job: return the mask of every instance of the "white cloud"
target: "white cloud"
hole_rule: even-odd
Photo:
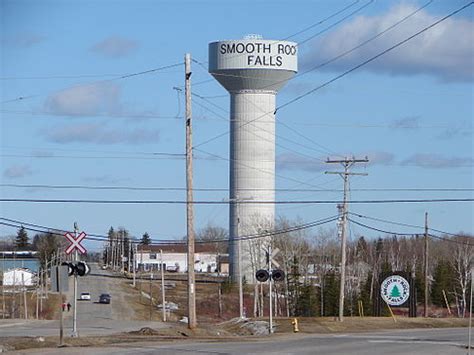
[[[419,124],[420,118],[419,116],[409,116],[411,117],[406,117],[394,120],[390,125],[391,128],[396,129],[411,130],[415,130],[419,128]]]
[[[312,159],[290,153],[284,153],[286,154],[281,154],[277,156],[276,161],[277,169],[286,170],[300,170],[314,172],[322,171],[325,169],[325,165],[324,161],[319,161],[315,159]]]
[[[368,154],[367,155],[369,162],[370,165],[385,165],[390,164],[394,162],[394,155],[391,153],[379,151],[377,152],[372,152]]]
[[[30,167],[26,165],[14,165],[10,167],[6,169],[5,168],[3,175],[7,178],[20,178],[32,175],[32,171]]]
[[[381,57],[364,67],[363,70],[399,75],[428,74],[446,81],[474,81],[473,59],[474,51],[474,22],[461,18],[452,17]],[[405,4],[400,4],[390,9],[388,13],[377,16],[360,16],[326,36],[311,43],[311,48],[302,60],[304,69],[308,69],[337,56],[344,52],[353,48],[395,23],[417,9],[413,5]],[[422,10],[403,23],[366,45],[324,67],[323,70],[339,71],[346,70],[358,64],[410,36],[441,18],[441,16],[434,16]]]
[[[438,154],[416,154],[401,162],[401,166],[408,166],[412,165],[424,168],[439,169],[449,168],[474,167],[474,159],[469,157],[445,157]]]
[[[20,33],[10,36],[6,36],[2,41],[4,45],[13,47],[22,48],[28,48],[33,46],[43,41],[44,41],[45,37],[43,36],[31,33]]]
[[[119,144],[123,143],[128,144],[144,144],[157,143],[159,136],[158,130],[142,129],[130,129],[126,128],[118,129],[105,128],[103,124],[79,124],[60,127],[56,127],[47,131],[45,134],[47,139],[52,142],[64,144],[82,142],[107,145],[108,144]]]
[[[45,103],[45,109],[50,113],[58,115],[81,116],[99,114],[111,114],[120,112],[121,108],[121,87],[113,83],[104,82],[77,86],[65,89],[48,97]]]
[[[116,36],[111,36],[98,43],[91,47],[91,51],[98,53],[107,57],[114,58],[122,57],[129,54],[133,51],[138,48],[138,42],[136,41]]]

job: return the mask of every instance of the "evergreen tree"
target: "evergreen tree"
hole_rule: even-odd
[[[295,316],[313,317],[319,315],[319,305],[318,298],[316,294],[316,291],[314,287],[310,285],[304,285],[300,287],[299,297],[297,301]]]
[[[325,316],[337,316],[339,307],[339,279],[334,272],[331,272],[326,275],[325,279],[324,298],[324,310]]]
[[[146,232],[145,232],[142,237],[140,244],[145,245],[149,245],[151,243],[151,239],[148,233]]]
[[[22,225],[21,228],[18,230],[17,235],[15,241],[15,245],[18,250],[25,250],[28,248],[29,244],[29,240],[28,235],[24,227]]]
[[[444,290],[449,303],[453,301],[453,297],[449,291],[455,288],[455,273],[453,269],[451,264],[446,260],[442,259],[438,261],[438,262],[435,268],[433,276],[433,281],[431,289],[431,300],[433,304],[442,307],[446,307],[446,305],[443,294],[443,290]]]
[[[291,267],[291,271],[287,277],[287,284],[289,296],[289,300],[288,301],[291,315],[296,315],[298,303],[300,295],[300,284],[299,280],[300,276],[299,267],[299,262],[297,256],[295,255],[292,261]]]
[[[361,287],[360,297],[359,298],[362,302],[364,313],[365,316],[369,316],[372,315],[372,302],[370,298],[371,289],[372,277],[373,277],[372,272],[369,272],[367,278],[365,282]]]

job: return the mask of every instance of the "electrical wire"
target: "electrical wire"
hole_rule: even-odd
[[[353,220],[353,219],[348,218],[348,221],[355,224],[365,228],[368,229],[384,233],[393,235],[406,236],[412,236],[419,235],[421,234],[406,233],[402,233],[384,230],[382,229],[373,227]],[[429,236],[436,239],[463,245],[472,246],[474,247],[474,244],[469,243],[453,239],[447,238],[442,237],[430,234],[429,235]]]
[[[80,185],[64,185],[42,184],[0,184],[1,187],[18,188],[30,188],[53,189],[74,189],[97,190],[118,190],[169,191],[186,191],[186,187],[155,187],[151,186],[147,187],[127,186],[102,186]],[[403,191],[414,192],[473,192],[474,188],[386,188],[362,188],[358,189],[352,189],[353,192],[359,191],[360,192],[399,192]],[[247,188],[240,188],[239,191],[267,191],[290,192],[343,192],[343,189],[317,189],[279,188],[274,189],[264,188],[257,188],[253,189]],[[193,191],[220,192],[224,192],[228,191],[228,188],[198,188],[194,187]],[[356,213],[352,213],[358,216],[363,216]]]
[[[53,92],[58,92],[78,87],[94,85],[95,84],[115,81],[133,77],[152,73],[167,69],[168,69],[184,65],[184,62],[179,63],[171,64],[139,72],[128,74],[123,75],[110,79],[81,84],[72,85],[59,90]],[[0,102],[3,103],[1,104],[12,102],[28,99],[29,98],[42,96],[38,94],[38,95],[23,96],[13,99]]]
[[[232,239],[226,238],[217,239],[209,241],[200,240],[196,240],[195,243],[202,244],[221,242],[234,242],[240,240],[249,240],[263,238],[288,233],[299,230],[311,228],[337,220],[338,216],[331,216],[318,220],[301,224],[278,230],[267,231],[263,231],[263,233],[252,234],[241,236]],[[8,222],[0,222],[0,224],[17,228],[23,227],[26,229],[44,233],[50,233],[62,236],[69,231],[47,227],[35,224],[13,220],[11,219],[0,217],[1,220],[4,220]],[[93,234],[88,234],[88,239],[102,241],[108,241],[110,240],[109,236]],[[171,240],[164,241],[163,239],[158,242],[151,243],[155,245],[170,244],[187,244],[185,240],[181,241]],[[139,244],[134,237],[128,237],[136,241],[134,243]],[[39,229],[33,229],[32,227],[41,228]],[[11,222],[15,223],[17,224],[6,223]],[[93,238],[89,238],[90,235]],[[61,232],[62,234],[56,233]]]
[[[350,214],[360,218],[363,218],[381,222],[402,226],[416,228],[425,230],[424,229],[426,228],[424,226],[420,226],[409,224],[398,222],[391,221],[383,219],[372,217],[367,216],[352,212],[348,212],[348,214]],[[432,228],[428,228],[428,230],[434,231],[440,233],[457,237],[463,237],[463,235],[447,232],[439,230]]]
[[[99,204],[140,204],[144,205],[149,204],[188,204],[188,201],[172,200],[116,200],[94,199],[43,199],[21,198],[0,198],[0,202],[42,203],[76,203]],[[438,199],[398,199],[376,200],[354,200],[349,203],[354,204],[382,204],[405,203],[435,203],[458,202],[474,202],[473,198],[458,199],[452,198]],[[259,204],[268,205],[273,204],[277,205],[292,204],[340,204],[344,201],[336,200],[291,200],[269,201],[261,201],[254,200],[250,201],[243,201],[239,204]],[[210,200],[200,200],[191,202],[191,204],[198,205],[221,205],[228,204],[231,202]]]
[[[470,2],[431,24],[425,27],[421,30],[408,37],[403,40],[398,42],[390,47],[379,53],[373,56],[352,68],[342,73],[334,78],[303,94],[281,105],[276,108],[275,112],[294,103],[311,94],[319,90],[341,78],[366,65],[378,58],[406,43],[412,39],[429,30],[444,21],[474,4],[474,2]]]
[[[423,33],[427,31],[465,9],[473,4],[474,2],[470,2],[445,16],[410,36],[390,47],[366,60],[346,71],[327,81],[315,88],[310,90],[303,94],[279,106],[275,109],[274,114],[278,111],[282,109],[321,89],[342,78],[356,70],[366,65],[376,59],[404,44]],[[195,146],[196,147],[201,146],[228,134],[230,132],[226,131]],[[243,124],[241,126],[249,124],[271,113],[266,113],[254,119]]]

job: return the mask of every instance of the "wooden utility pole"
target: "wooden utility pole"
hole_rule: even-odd
[[[197,324],[196,320],[195,297],[195,282],[194,265],[195,261],[194,252],[194,232],[193,199],[192,150],[192,122],[191,99],[191,57],[189,53],[185,55],[185,76],[186,122],[186,172],[187,210],[187,242],[188,246],[187,257],[188,279],[188,329],[194,329]]]
[[[346,250],[347,237],[346,235],[347,225],[348,203],[349,177],[351,175],[355,175],[366,176],[366,173],[353,173],[349,172],[350,168],[357,163],[368,163],[368,158],[363,159],[347,158],[340,160],[333,160],[327,159],[326,163],[340,163],[344,168],[344,172],[324,172],[327,174],[338,174],[343,178],[344,184],[344,190],[342,210],[341,241],[340,287],[339,302],[339,315],[338,320],[342,323],[344,315],[344,303],[345,281]]]
[[[424,297],[424,317],[428,317],[428,260],[429,256],[428,251],[428,214],[429,213],[425,212],[425,223],[424,244]]]

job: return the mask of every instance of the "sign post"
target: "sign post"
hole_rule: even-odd
[[[78,258],[78,250],[81,254],[85,254],[87,251],[80,243],[86,236],[85,232],[81,232],[78,236],[77,234],[78,228],[76,221],[74,224],[74,235],[68,232],[64,235],[71,243],[66,250],[66,254],[70,255],[74,250],[74,261],[76,265]],[[73,313],[73,327],[71,337],[78,337],[77,328],[77,272],[75,269],[74,274],[74,296],[73,304],[74,302]]]

